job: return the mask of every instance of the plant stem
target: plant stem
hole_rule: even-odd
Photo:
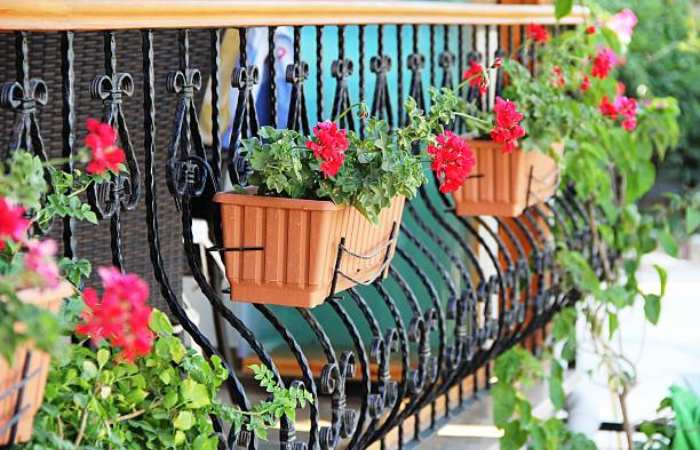
[[[623,386],[621,393],[618,394],[618,398],[622,415],[623,424],[623,428],[625,433],[629,450],[634,450],[633,431],[628,412],[627,405],[627,397],[628,391],[626,386]]]
[[[74,444],[76,448],[77,449],[78,449],[83,439],[87,423],[88,413],[88,408],[87,404],[82,413],[80,426],[79,431]]]

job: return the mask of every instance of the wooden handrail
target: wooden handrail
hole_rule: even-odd
[[[509,25],[535,23],[550,24],[555,22],[552,5],[511,5],[409,1],[321,0],[74,0],[1,0],[0,5],[0,31],[22,30],[31,31],[144,29],[298,25],[405,24],[464,24],[481,25],[490,24]],[[563,24],[581,23],[586,17],[586,8],[577,7],[571,15],[562,20]]]

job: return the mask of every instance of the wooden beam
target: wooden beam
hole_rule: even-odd
[[[174,28],[234,27],[251,26],[386,24],[502,24],[555,23],[552,5],[510,5],[389,0],[385,1],[301,0],[48,0],[3,0],[0,4],[0,31],[24,30],[29,31],[66,31]],[[581,23],[588,12],[585,8],[578,7],[562,23]]]

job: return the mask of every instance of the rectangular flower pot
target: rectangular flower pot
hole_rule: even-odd
[[[360,283],[366,283],[385,275],[394,252],[404,204],[404,197],[394,197],[391,206],[381,212],[378,225],[372,224],[354,208],[336,205],[332,202],[227,193],[217,193],[214,198],[221,208],[224,254],[227,277],[231,285],[231,298],[237,301],[310,308],[321,304],[329,296]]]
[[[29,441],[32,432],[34,417],[41,406],[51,357],[46,353],[35,348],[30,341],[18,348],[15,352],[12,365],[8,365],[4,359],[0,358],[0,431],[0,446]],[[73,293],[73,288],[68,282],[64,282],[55,289],[26,289],[18,293],[21,300],[55,312],[59,309],[62,301]],[[15,326],[21,327],[22,323]]]
[[[507,217],[517,217],[528,207],[544,201],[553,195],[559,183],[559,166],[555,159],[538,151],[525,151],[518,149],[508,154],[501,152],[499,143],[489,140],[474,140],[469,142],[474,150],[476,158],[476,165],[474,172],[477,176],[466,180],[462,187],[452,193],[457,214],[461,216],[472,216],[485,215]],[[563,149],[563,145],[554,145],[554,150],[560,153]]]

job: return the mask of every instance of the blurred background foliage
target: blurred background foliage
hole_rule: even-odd
[[[664,189],[679,190],[683,187],[697,188],[700,184],[700,40],[697,34],[698,3],[690,0],[593,0],[607,10],[615,12],[625,8],[631,8],[639,18],[630,46],[626,63],[621,69],[621,76],[631,93],[643,97],[644,89],[656,96],[672,96],[678,98],[681,111],[680,121],[681,139],[677,151],[669,153],[660,166],[659,180]]]

